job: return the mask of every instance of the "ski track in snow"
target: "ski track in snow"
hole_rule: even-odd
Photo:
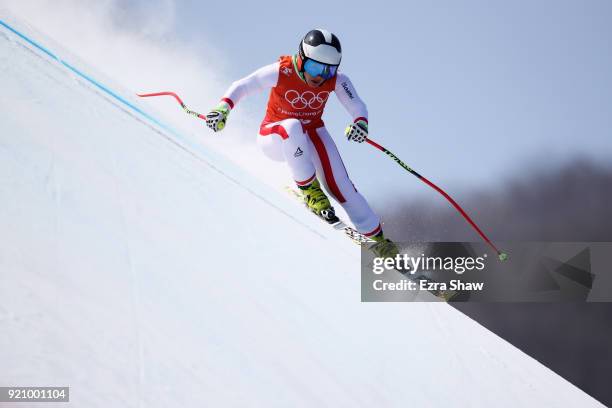
[[[253,178],[213,152],[203,150],[181,135],[152,122],[0,26],[1,115],[0,140],[0,325],[1,385],[70,385],[73,406],[100,407],[236,406],[287,407],[455,406],[459,407],[600,406],[596,401],[529,357],[447,305],[436,303],[360,304],[359,249],[305,212],[288,197]],[[45,37],[2,13],[0,18],[44,45]],[[146,103],[129,99],[143,111],[150,111]],[[119,95],[131,95],[129,91],[113,88]]]

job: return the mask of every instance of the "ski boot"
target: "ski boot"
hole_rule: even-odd
[[[305,203],[311,211],[329,223],[334,223],[339,221],[332,206],[328,198],[321,188],[318,180],[316,178],[310,185],[304,186],[298,186],[302,194]]]
[[[377,242],[371,246],[370,250],[379,257],[386,258],[392,258],[399,254],[399,249],[396,244],[392,241],[384,237],[382,229],[379,233],[370,238]]]

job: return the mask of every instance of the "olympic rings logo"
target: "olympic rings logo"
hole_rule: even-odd
[[[328,99],[330,92],[326,91],[322,91],[316,94],[311,91],[306,91],[301,94],[295,90],[288,90],[285,94],[285,99],[294,109],[299,110],[307,108],[314,109],[318,109],[322,107]]]

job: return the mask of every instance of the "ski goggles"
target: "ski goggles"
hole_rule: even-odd
[[[325,64],[309,59],[307,59],[304,64],[304,71],[308,73],[311,77],[321,77],[325,79],[329,79],[336,75],[337,69],[338,67],[336,66]]]

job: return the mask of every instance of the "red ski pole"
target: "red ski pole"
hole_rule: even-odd
[[[369,138],[365,141],[390,157],[402,167],[406,170],[445,197],[464,218],[476,231],[480,236],[497,254],[500,260],[501,261],[505,261],[508,257],[507,253],[500,251],[489,239],[476,224],[467,214],[457,202],[444,191],[436,185],[401,161],[400,159],[387,149]]]
[[[205,115],[203,115],[197,112],[188,109],[181,99],[176,93],[172,92],[156,92],[158,93],[141,94],[137,94],[137,96],[142,97],[166,96],[171,96],[175,98],[177,102],[181,105],[182,109],[188,114],[189,114],[201,119],[206,120],[206,119]]]

